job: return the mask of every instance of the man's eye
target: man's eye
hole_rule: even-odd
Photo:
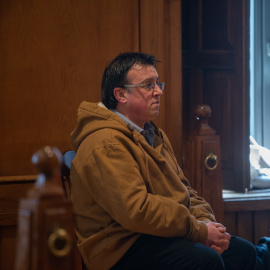
[[[149,82],[150,83],[146,83],[146,88],[150,90],[154,88],[154,84]]]

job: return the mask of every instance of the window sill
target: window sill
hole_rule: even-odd
[[[270,189],[265,189],[267,190],[257,190],[247,191],[246,193],[232,192],[234,191],[223,190],[224,211],[227,212],[248,211],[257,211],[270,210]]]

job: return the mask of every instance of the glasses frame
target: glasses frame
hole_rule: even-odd
[[[140,87],[144,87],[146,91],[154,91],[155,89],[156,84],[162,92],[164,91],[165,83],[166,82],[159,82],[157,83],[144,83],[140,84],[124,85],[121,87],[126,88],[131,88]],[[151,85],[153,86],[148,86]]]

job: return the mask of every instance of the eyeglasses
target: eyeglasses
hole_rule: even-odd
[[[155,86],[157,85],[163,93],[165,84],[164,82],[158,83],[160,82],[156,83],[153,83],[149,82],[147,83],[138,84],[128,85],[124,85],[123,88],[131,88],[140,87],[144,87],[146,91],[153,91],[155,90]]]

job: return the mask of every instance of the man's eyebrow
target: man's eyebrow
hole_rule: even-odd
[[[159,81],[159,77],[155,78],[154,77],[150,77],[145,79],[140,83],[143,83],[149,81],[156,80],[154,81]]]

